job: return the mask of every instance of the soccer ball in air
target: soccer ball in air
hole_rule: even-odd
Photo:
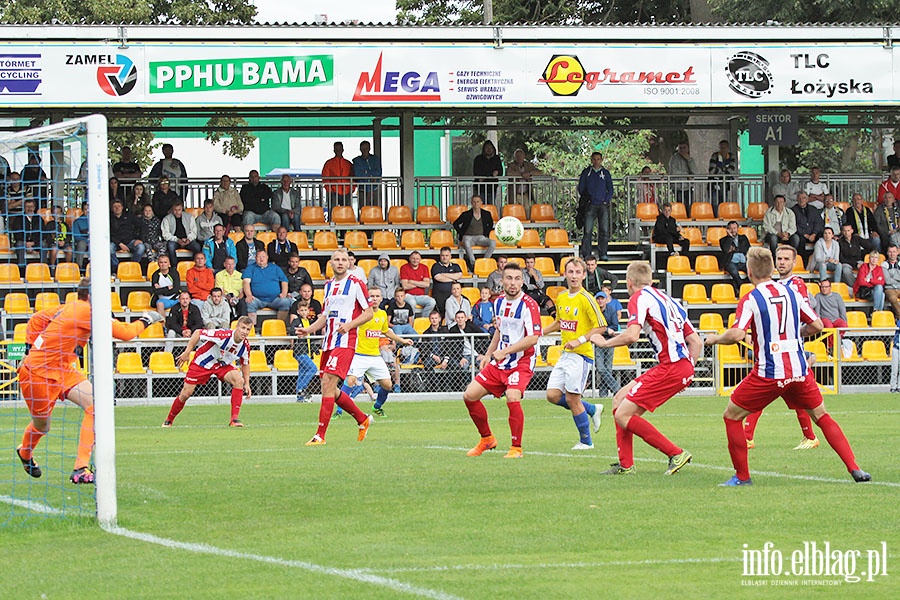
[[[494,228],[497,239],[504,244],[509,245],[515,245],[520,241],[524,233],[524,227],[521,221],[517,217],[508,216],[499,219]]]

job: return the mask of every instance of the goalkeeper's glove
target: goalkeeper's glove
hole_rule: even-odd
[[[144,311],[139,319],[145,324],[145,327],[148,327],[153,324],[159,322],[163,321],[163,316],[159,312],[155,311]]]

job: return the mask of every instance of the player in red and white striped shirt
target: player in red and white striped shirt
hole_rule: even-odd
[[[179,367],[189,359],[191,351],[197,349],[186,374],[182,390],[174,400],[168,416],[161,427],[170,428],[175,418],[181,411],[197,386],[205,384],[214,376],[232,386],[231,397],[231,414],[230,427],[243,427],[242,422],[238,419],[243,399],[250,396],[250,371],[249,362],[250,348],[248,340],[253,323],[249,317],[239,317],[235,330],[223,329],[197,329],[191,336],[183,353],[176,358],[175,363]],[[240,364],[240,372],[234,365],[235,361]]]
[[[481,399],[489,393],[497,397],[506,395],[511,435],[511,448],[504,458],[521,458],[524,417],[520,401],[534,372],[535,356],[535,346],[541,334],[540,308],[532,298],[522,292],[523,276],[521,267],[510,262],[503,268],[502,281],[505,295],[494,301],[496,331],[480,365],[480,371],[465,390],[464,399],[467,409],[481,436],[480,442],[468,452],[468,456],[477,456],[498,446],[490,428],[487,411]]]
[[[847,439],[837,422],[826,412],[821,392],[810,373],[804,352],[802,337],[822,331],[823,323],[797,292],[770,279],[774,267],[771,252],[764,248],[751,248],[747,262],[748,275],[755,287],[754,291],[744,296],[737,305],[735,325],[723,334],[707,336],[706,344],[732,344],[742,340],[749,328],[752,337],[756,364],[733,392],[724,414],[729,451],[736,474],[722,486],[752,485],[748,464],[748,450],[743,431],[743,419],[750,413],[762,410],[778,397],[782,397],[790,409],[804,409],[821,430],[829,444],[836,451],[855,481],[868,482],[872,476],[859,468]]]
[[[590,338],[593,343],[600,348],[630,345],[637,341],[642,330],[647,334],[657,356],[658,364],[620,389],[614,397],[614,416],[616,423],[616,436],[619,461],[601,474],[615,475],[634,473],[633,438],[635,434],[670,458],[665,475],[674,474],[692,460],[692,455],[669,440],[642,416],[647,411],[652,412],[691,384],[694,373],[694,364],[702,352],[702,342],[688,318],[686,311],[666,294],[652,287],[652,271],[648,262],[631,262],[626,272],[626,284],[631,297],[628,305],[629,319],[625,332],[608,339],[597,333]]]
[[[798,276],[792,274],[796,260],[797,252],[793,246],[787,245],[782,245],[777,248],[775,255],[775,268],[779,275],[779,283],[794,290],[801,296],[805,303],[809,306],[809,293],[805,281]],[[801,409],[796,411],[797,418],[804,438],[793,450],[801,450],[814,449],[820,445],[812,426],[812,422],[807,412]],[[762,414],[762,410],[751,414],[745,419],[744,432],[748,448],[755,447],[754,437],[757,424]],[[815,363],[815,356],[810,354],[807,358],[810,367]],[[814,373],[810,371],[812,377]]]
[[[340,390],[342,382],[346,378],[355,354],[357,328],[372,319],[374,309],[369,305],[368,292],[365,282],[348,273],[350,262],[347,250],[339,249],[332,252],[331,261],[334,277],[325,284],[322,312],[309,327],[296,329],[300,337],[325,329],[320,360],[321,368],[322,403],[320,409],[317,432],[306,446],[325,445],[325,437],[335,402],[356,420],[359,428],[358,441],[364,441],[373,418],[363,413],[349,396]]]

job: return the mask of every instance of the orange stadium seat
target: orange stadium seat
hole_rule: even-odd
[[[428,248],[423,234],[421,230],[403,230],[401,234],[401,239],[400,244],[402,249],[407,250],[423,250]]]
[[[480,290],[476,287],[462,287],[461,290],[461,294],[469,300],[471,306],[475,307],[474,306],[480,299]]]
[[[321,269],[320,263],[316,260],[306,259],[308,260],[301,260],[300,265],[307,270],[313,280],[320,280],[324,278]]]
[[[362,224],[371,225],[386,224],[381,205],[374,205],[372,206],[364,206],[360,208],[360,221]]]
[[[186,281],[186,274],[187,270],[191,268],[195,265],[194,261],[181,261],[177,263],[176,269],[179,275],[180,281]]]
[[[517,218],[524,223],[528,221],[525,208],[522,204],[514,203],[508,203],[502,207],[502,216],[505,217],[509,216]]]
[[[694,202],[691,206],[691,220],[708,220],[715,219],[714,212],[711,204],[707,202]]]
[[[727,235],[727,230],[723,227],[711,227],[707,229],[706,236],[706,241],[708,245],[714,248],[718,248],[720,240]]]
[[[327,225],[325,218],[323,206],[308,206],[301,209],[301,221],[303,225]]]
[[[743,235],[747,237],[749,242],[753,246],[758,246],[762,244],[758,241],[758,237],[756,229],[752,227],[739,227],[739,235]]]
[[[456,248],[453,237],[453,233],[449,230],[443,229],[437,229],[432,231],[429,242],[429,246],[433,249],[438,249],[445,246],[452,248]]]
[[[499,220],[498,210],[496,205],[488,204],[485,203],[482,208],[482,210],[485,210],[491,214],[494,224]],[[468,206],[467,209],[468,211]]]
[[[748,283],[742,283],[738,294],[739,298],[742,297],[751,292],[756,288],[752,283],[746,282]]]
[[[331,251],[338,248],[337,238],[335,232],[330,230],[320,230],[315,233],[313,244],[315,250],[320,251]]]
[[[698,274],[706,275],[711,274],[722,274],[722,270],[719,268],[717,256],[712,255],[698,255],[695,260],[695,269]]]
[[[655,221],[659,214],[659,207],[654,203],[642,203],[637,203],[636,212],[636,218],[643,221]]]
[[[232,240],[235,244],[242,240],[244,236],[242,232],[233,231],[228,233],[228,238]]]
[[[355,230],[345,232],[344,237],[343,246],[348,249],[355,250],[369,250],[370,248],[366,232]]]
[[[693,227],[684,227],[681,232],[683,237],[689,240],[692,247],[705,246],[703,239],[702,232],[699,228]]]
[[[120,294],[114,291],[111,294],[111,310],[115,313],[119,313],[124,311],[124,308],[122,304]],[[70,292],[66,297],[66,303],[73,302],[77,297],[77,292]]]
[[[67,209],[65,221],[70,231],[71,231],[74,220],[83,215],[82,209],[72,206]]]
[[[471,275],[469,271],[468,267],[464,259],[456,257],[458,258],[451,258],[451,262],[459,266],[464,278],[469,278]]]
[[[677,256],[672,256],[668,257],[666,271],[671,274],[686,275],[693,274],[691,267],[689,258],[686,256],[679,255]]]
[[[523,236],[518,243],[519,248],[544,248],[543,243],[541,242],[539,233],[537,229],[524,229]]]
[[[546,295],[555,302],[557,297],[561,292],[566,291],[567,287],[556,285],[552,286],[548,286],[545,290]]]
[[[531,218],[532,222],[539,223],[553,222],[557,221],[554,210],[552,205],[543,203],[541,204],[533,204],[531,210]]]
[[[55,276],[58,283],[78,283],[81,278],[81,272],[77,264],[73,262],[66,262],[57,264]]]
[[[769,208],[767,202],[752,202],[748,204],[747,211],[747,218],[753,220],[762,221],[765,213]]]
[[[820,294],[820,287],[819,283],[815,282],[806,283],[808,295],[813,296]]]
[[[359,259],[356,264],[363,270],[367,278],[372,268],[376,267],[378,263],[378,259]]]
[[[275,240],[278,234],[274,231],[268,230],[270,231],[259,231],[256,235],[256,239],[263,243],[266,247],[271,242]]]
[[[547,248],[570,248],[571,246],[566,230],[557,228],[558,229],[548,229],[545,235],[545,244]]]
[[[412,224],[414,223],[410,207],[403,205],[389,207],[388,213],[388,222],[392,224]]]
[[[515,248],[516,244],[510,245],[503,242],[498,239],[494,230],[491,230],[488,237],[496,243],[497,248],[504,248],[508,249],[511,248]]]
[[[740,204],[736,202],[724,202],[718,206],[718,218],[725,221],[734,220],[740,221],[744,218],[741,209]]]
[[[307,251],[311,249],[309,244],[308,237],[306,232],[298,231],[288,233],[287,239],[297,245],[299,251]]]
[[[846,311],[848,327],[856,329],[864,329],[868,328],[868,323],[866,315],[864,311],[849,310],[851,311]]]
[[[439,207],[431,205],[422,205],[417,208],[417,222],[420,224],[442,224],[443,222],[440,217],[440,211]]]
[[[464,212],[470,208],[468,205],[454,204],[447,207],[447,217],[446,221],[451,224]]]
[[[685,220],[689,219],[687,213],[684,203],[671,203],[672,211],[672,217],[679,221]]]
[[[384,230],[382,231],[376,231],[373,235],[373,249],[386,251],[391,250],[399,250],[400,248],[398,244],[396,236],[393,231]]]

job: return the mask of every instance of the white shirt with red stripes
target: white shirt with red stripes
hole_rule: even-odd
[[[778,380],[804,376],[809,372],[800,330],[803,323],[811,323],[819,317],[799,293],[792,288],[771,280],[760,284],[751,292],[742,297],[737,306],[734,328],[750,331],[756,359],[755,372],[761,377]]]
[[[628,306],[629,319],[628,326],[639,325],[648,337],[660,364],[671,364],[686,358],[693,362],[690,352],[685,341],[687,337],[695,331],[684,308],[660,290],[648,285],[639,290],[630,298]]]
[[[369,307],[368,292],[365,282],[352,275],[348,275],[344,278],[339,280],[333,278],[327,281],[324,288],[324,298],[322,311],[326,318],[322,350],[326,351],[338,348],[348,348],[356,350],[357,330],[352,328],[346,335],[338,332],[340,325],[356,318]]]
[[[200,344],[195,353],[193,362],[203,368],[211,369],[220,366],[231,365],[237,362],[241,365],[249,363],[250,347],[247,338],[240,342],[234,341],[233,331],[229,329],[203,329],[200,333]]]
[[[494,301],[495,314],[499,320],[499,333],[500,337],[498,349],[502,349],[516,343],[526,337],[534,335],[540,336],[542,332],[539,306],[534,299],[523,293],[517,299],[509,300],[505,294]],[[517,368],[520,362],[527,363],[529,369],[533,370],[535,362],[535,349],[533,345],[522,351],[508,355],[499,363],[492,359],[492,363],[502,370],[511,370]]]
[[[804,280],[800,277],[796,275],[789,275],[789,276],[778,281],[781,284],[792,289],[800,295],[808,305],[810,301],[808,288]]]

